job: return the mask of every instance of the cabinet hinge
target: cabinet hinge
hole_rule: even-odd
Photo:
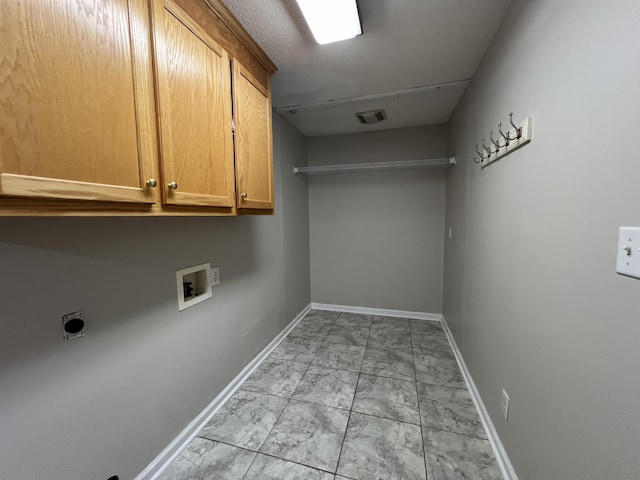
[[[234,135],[235,132],[235,122],[236,121],[232,120],[231,125],[231,130]]]

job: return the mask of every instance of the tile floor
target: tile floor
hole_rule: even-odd
[[[312,310],[246,381],[172,464],[161,475],[160,480],[247,480],[251,479],[296,480],[452,480],[456,479],[497,480],[501,477],[487,438],[445,335],[439,324],[434,322]]]

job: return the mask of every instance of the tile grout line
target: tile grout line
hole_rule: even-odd
[[[217,440],[213,440],[206,437],[201,437],[197,435],[198,437],[208,439],[206,440],[222,443],[233,447],[242,449],[256,454],[247,470],[242,478],[244,479],[251,469],[255,461],[260,454],[288,462],[294,463],[303,466],[326,472],[330,474],[333,473],[322,469],[318,469],[309,465],[306,465],[270,454],[261,452],[261,449],[264,445],[286,409],[291,403],[292,399],[288,397],[284,397],[264,392],[253,392],[258,393],[275,396],[287,401],[268,433],[265,439],[255,451],[253,450]],[[291,393],[292,394],[294,393],[304,376],[307,372],[313,360],[317,354],[317,349],[315,354],[304,373],[302,375],[300,380]],[[271,351],[270,355],[265,358],[265,361],[268,360],[272,353]],[[308,313],[302,320],[307,317]],[[286,339],[290,335],[287,335]],[[250,391],[252,390],[244,389]]]
[[[404,424],[427,428],[453,434],[481,440],[488,440],[486,438],[459,432],[425,424],[422,423],[421,414],[418,405],[418,411],[420,418],[420,423],[413,423],[408,421],[395,418],[386,417],[370,413],[352,410],[355,402],[355,395],[350,408],[337,407],[315,402],[286,397],[249,390],[245,390],[254,393],[259,393],[276,397],[285,400],[289,403],[289,401],[306,404],[330,408],[343,411],[352,411],[355,413],[380,419],[392,421]],[[414,384],[422,382],[415,382],[408,380],[399,379],[391,377],[381,377],[370,374],[362,373],[358,375],[358,384],[362,375],[369,376],[375,376],[381,378],[388,378]],[[223,442],[222,441],[197,434],[197,437],[213,441]],[[234,444],[229,443],[227,444],[241,448],[245,448]],[[442,385],[432,384],[423,384],[439,387]],[[357,373],[351,371],[343,370],[339,370],[344,372]],[[419,399],[418,395],[418,404],[420,404]],[[447,388],[455,388],[453,387],[444,387]],[[325,368],[323,367],[315,367],[318,368]],[[247,450],[255,451],[250,449]],[[357,392],[357,383],[356,390]]]
[[[249,466],[249,467],[243,475],[241,480],[244,480],[251,469],[257,458],[260,453],[259,452],[255,452],[256,454],[252,460],[250,465]]]
[[[344,312],[338,314],[332,323],[326,322],[329,326],[328,332],[319,341],[320,345],[309,362],[300,379],[291,392],[286,396],[246,389],[245,390],[280,398],[286,401],[285,405],[275,421],[265,439],[256,450],[238,446],[224,441],[216,440],[206,437],[198,436],[209,441],[220,443],[251,452],[256,454],[242,478],[246,477],[256,460],[258,455],[264,455],[279,460],[295,464],[332,475],[338,475],[338,470],[344,449],[350,421],[353,413],[419,427],[422,447],[422,455],[425,468],[425,478],[428,478],[424,434],[425,428],[484,441],[488,439],[422,424],[423,423],[420,398],[418,392],[418,384],[449,388],[455,390],[466,390],[463,388],[418,381],[416,367],[416,355],[438,356],[416,350],[413,338],[425,332],[415,331],[410,321],[408,331],[411,342],[411,357],[413,365],[413,380],[382,375],[374,373],[363,373],[364,358],[368,349],[392,352],[404,352],[405,350],[394,348],[383,348],[379,346],[370,346],[373,321],[368,327],[368,334],[359,368],[353,396],[350,407],[348,409],[292,398],[292,396],[299,387],[302,380],[307,374],[323,345],[338,344],[348,346],[354,345],[345,343],[327,342],[330,333],[344,313]],[[343,436],[337,461],[334,472],[277,456],[272,454],[259,451],[264,445],[281,418],[284,412],[293,402],[315,405],[348,412],[347,424]],[[418,408],[419,426],[413,423],[368,413],[356,412],[354,408],[359,385],[363,375],[368,375],[373,377],[388,378],[404,382],[411,382],[414,386],[416,393]],[[352,370],[322,366],[316,366],[320,369],[353,372]],[[311,340],[316,340],[303,337],[290,337]],[[268,361],[273,352],[264,359]],[[363,315],[364,318],[373,317],[369,315]],[[301,321],[308,317],[308,312]]]
[[[415,354],[415,350],[413,346],[413,329],[410,329],[411,344],[412,350],[412,355],[414,366],[414,371],[415,381],[414,385],[416,390],[416,395],[418,406],[418,410],[420,426],[420,436],[422,447],[422,457],[424,468],[425,476],[425,480],[429,480],[428,469],[427,471],[426,449],[424,439],[423,423],[422,418],[422,414],[420,404],[420,396],[418,390],[418,384],[416,371]]]
[[[257,456],[261,455],[286,462],[291,463],[315,470],[334,475],[334,473],[328,470],[305,464],[298,461],[283,458],[277,456],[273,454],[263,452],[249,449],[245,447],[241,447],[230,443],[225,441],[217,440],[213,440],[206,438],[205,439],[210,441],[246,451],[252,453],[256,454],[254,461]],[[245,474],[243,478],[244,478],[251,468],[253,461],[251,465]]]
[[[279,397],[285,399],[286,403],[282,410],[273,424],[267,435],[262,443],[258,449],[258,454],[262,453],[260,450],[264,445],[268,439],[271,433],[279,421],[287,407],[291,404],[292,399],[288,397]],[[295,391],[306,374],[317,354],[317,350],[312,360],[309,364],[305,370],[296,386],[292,391],[290,395],[292,395]],[[307,317],[309,313],[307,313],[301,321]],[[285,339],[289,336],[290,335],[286,335]],[[290,460],[283,459],[282,460],[288,461]],[[281,458],[279,457],[274,457],[275,458]],[[256,457],[257,459],[257,454]],[[255,462],[255,457],[254,460]],[[248,469],[247,472],[248,474]],[[246,472],[245,475],[246,477]]]
[[[358,378],[357,380],[353,398],[351,404],[347,421],[347,423],[343,437],[336,465],[336,469],[334,473],[334,477],[338,475],[338,471],[347,434],[349,427],[350,422],[353,411],[353,405],[354,405],[362,372],[361,371],[364,360],[364,355],[366,354],[366,350],[370,335],[371,331],[371,325],[369,328],[369,334],[367,338],[367,342],[365,345],[365,354],[364,352],[358,373]]]

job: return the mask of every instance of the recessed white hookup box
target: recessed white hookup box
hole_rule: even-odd
[[[179,270],[176,273],[178,305],[178,310],[181,311],[212,297],[211,284],[211,267],[209,263],[199,265]]]

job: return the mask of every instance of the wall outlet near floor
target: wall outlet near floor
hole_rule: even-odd
[[[501,405],[501,409],[505,420],[506,422],[508,419],[509,412],[510,398],[504,389],[502,391]]]
[[[211,286],[215,286],[219,284],[220,284],[220,277],[219,266],[215,266],[211,268]]]

